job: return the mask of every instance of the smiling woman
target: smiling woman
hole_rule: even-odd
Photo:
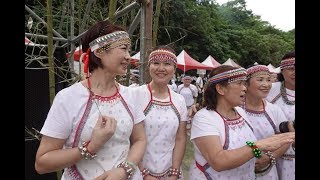
[[[262,152],[267,151],[272,151],[277,149],[284,145],[290,144],[294,139],[294,133],[286,133],[270,136],[266,138],[258,140],[253,132],[251,124],[244,110],[239,107],[243,104],[244,96],[247,90],[246,85],[247,73],[244,68],[238,68],[226,65],[221,65],[210,72],[208,81],[204,93],[204,107],[196,113],[192,121],[190,141],[192,141],[194,149],[194,156],[195,162],[191,163],[189,174],[189,180],[204,179],[231,179],[237,177],[237,179],[255,179],[254,169],[256,160],[262,157]]]
[[[248,75],[248,83],[245,104],[243,107],[252,125],[253,131],[258,140],[279,133],[279,126],[282,122],[286,121],[286,117],[280,108],[276,105],[272,104],[265,100],[270,90],[272,84],[271,81],[271,74],[267,66],[263,65],[255,65],[247,69]],[[267,179],[278,180],[278,173],[277,169],[275,165],[277,160],[287,151],[291,144],[287,144],[278,149],[274,151],[270,151],[263,153],[262,157],[256,161],[255,168],[256,179],[259,180]]]
[[[279,82],[273,83],[270,92],[267,97],[266,100],[278,106],[283,112],[289,122],[293,123],[295,120],[295,51],[289,52],[284,55],[281,61],[280,66],[281,72],[279,78]],[[277,165],[279,177],[282,179],[295,179],[295,150],[292,145],[284,155],[278,160]]]
[[[94,25],[87,31],[82,40],[82,49],[85,54],[83,57],[84,63],[84,70],[87,78],[62,90],[57,94],[51,107],[44,125],[41,130],[42,138],[36,157],[35,169],[41,174],[60,170],[64,168],[62,179],[104,179],[107,177],[113,179],[142,179],[141,173],[135,173],[138,163],[141,159],[145,150],[146,142],[143,123],[145,117],[142,110],[138,106],[134,106],[134,99],[129,88],[121,85],[115,81],[115,76],[125,74],[130,59],[129,50],[131,41],[127,32],[121,27],[115,25],[108,21],[100,21]]]
[[[147,137],[147,145],[146,152],[141,163],[139,165],[140,170],[144,176],[151,176],[145,178],[166,178],[172,176],[182,177],[183,176],[181,167],[186,145],[186,131],[187,111],[184,99],[180,94],[178,94],[168,87],[168,83],[172,78],[176,68],[177,59],[173,50],[166,46],[159,46],[150,53],[148,62],[150,75],[153,80],[148,84],[135,88],[137,97],[139,97],[136,101],[144,110],[146,116],[145,125],[145,129]]]

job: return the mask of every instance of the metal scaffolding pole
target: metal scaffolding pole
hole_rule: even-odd
[[[48,39],[48,36],[46,35],[42,35],[30,33],[25,33],[25,36],[29,37],[33,37],[33,36],[45,39]],[[64,38],[53,37],[53,40],[58,41],[64,42],[68,42],[68,39]]]
[[[138,7],[140,7],[140,4],[139,3],[135,1],[136,2],[133,2],[121,10],[115,13],[114,18],[115,16],[115,21],[118,17],[119,18],[123,16],[130,11]],[[86,32],[87,30],[83,32],[76,37],[72,39],[71,40],[70,42],[75,42],[79,40]],[[62,45],[62,47],[65,47],[69,45],[69,42],[67,43]],[[108,19],[107,17],[106,20]]]
[[[137,2],[135,1],[133,2],[119,11],[117,11],[114,15],[114,20],[118,19],[118,18],[123,16],[132,10],[138,7],[140,7],[140,4]],[[110,19],[109,18],[109,17],[105,19],[106,20]]]
[[[45,24],[48,29],[48,24],[41,18],[28,7],[25,5],[25,9],[33,16],[41,22]],[[62,38],[64,37],[58,33],[58,32],[53,29],[52,30],[53,34],[54,34],[59,37]]]
[[[131,37],[133,33],[136,28],[140,22],[141,14],[141,10],[140,8],[137,14],[132,22],[129,27],[128,32],[128,33]]]

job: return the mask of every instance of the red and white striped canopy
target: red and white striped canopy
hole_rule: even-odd
[[[199,62],[195,60],[188,54],[187,54],[185,50],[183,50],[177,57],[177,68],[178,68],[184,71],[184,72],[193,69],[201,69],[210,70],[213,68],[206,65],[202,64]]]

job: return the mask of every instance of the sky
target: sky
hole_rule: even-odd
[[[294,29],[295,27],[295,0],[246,0],[246,5],[248,10],[252,10],[253,14],[257,15],[261,15],[260,16],[263,21],[267,21],[273,26],[284,31],[288,31]],[[229,1],[230,0],[216,0],[216,2],[220,4],[220,5]]]

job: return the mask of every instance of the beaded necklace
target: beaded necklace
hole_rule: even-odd
[[[234,109],[233,109],[235,113],[235,118],[229,118],[224,116],[217,111],[216,111],[220,116],[223,120],[225,124],[226,125],[232,129],[241,128],[244,126],[245,122],[245,121],[239,113]]]
[[[288,105],[295,105],[295,101],[290,101],[287,96],[286,94],[286,90],[284,85],[284,81],[283,83],[282,81],[280,89],[280,93],[284,102]]]
[[[92,100],[95,104],[97,107],[99,113],[101,117],[102,115],[100,108],[99,108],[102,101],[106,101],[110,104],[115,104],[120,97],[119,91],[117,85],[115,85],[116,89],[116,93],[113,95],[109,97],[103,97],[95,94],[91,89],[91,83],[89,77],[87,80],[88,86],[87,88],[92,96],[93,97]]]

